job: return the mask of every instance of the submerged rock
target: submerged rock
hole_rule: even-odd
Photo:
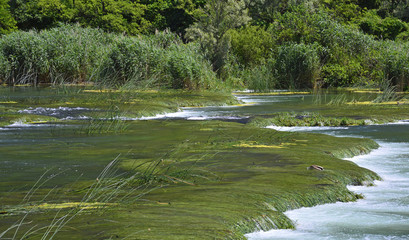
[[[312,165],[310,166],[306,169],[311,170],[317,170],[322,171],[325,169],[323,167],[316,165]]]

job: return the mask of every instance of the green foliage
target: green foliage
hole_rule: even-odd
[[[144,18],[151,23],[150,30],[152,31],[157,29],[160,30],[170,29],[171,31],[183,36],[185,33],[185,29],[189,27],[194,21],[194,16],[195,12],[199,7],[203,7],[205,3],[205,0],[182,0],[176,1],[168,0],[150,1],[144,0],[140,2],[145,5],[147,9]]]
[[[231,38],[231,44],[233,53],[237,56],[241,64],[249,66],[265,63],[271,54],[271,50],[274,46],[274,40],[269,32],[267,32],[264,28],[257,26],[247,26],[237,30],[236,29],[228,31]]]
[[[0,81],[10,84],[28,84],[48,83],[55,84],[91,81],[111,86],[144,87],[151,87],[201,89],[215,89],[220,87],[209,63],[199,54],[200,50],[199,46],[195,44],[183,44],[179,37],[171,33],[159,33],[153,36],[137,37],[128,37],[104,33],[102,30],[82,28],[78,26],[64,25],[59,27],[39,32],[34,31],[26,32],[17,32],[4,36],[0,41]]]
[[[277,19],[274,24],[270,27],[269,31],[275,34],[279,44],[284,44],[287,42],[293,42],[302,43],[300,42],[311,43],[317,41],[320,35],[318,25],[321,21],[326,21],[325,16],[324,14],[313,9],[309,9],[303,5],[298,5],[300,6],[293,7],[288,11],[282,14],[279,14]]]
[[[304,3],[304,1],[298,0],[279,0],[281,1],[273,0],[245,0],[247,8],[249,9],[249,14],[252,19],[254,24],[259,25],[268,26],[268,24],[273,22],[277,14],[283,13],[293,6],[299,5]]]
[[[275,88],[277,85],[273,73],[272,75],[272,70],[270,69],[265,65],[260,65],[255,67],[246,69],[241,72],[241,77],[245,82],[249,89],[253,90],[257,92],[263,92],[268,91]]]
[[[200,12],[198,18],[200,19],[186,30],[186,38],[195,41],[199,42],[205,54],[212,64],[214,70],[220,74],[220,71],[224,66],[230,46],[230,40],[226,33],[230,30],[246,24],[250,19],[247,14],[247,10],[243,1],[225,0],[220,1],[216,0],[209,0],[205,6]]]
[[[3,58],[2,65],[6,66],[7,71],[3,71],[0,77],[4,82],[11,84],[22,84],[29,83],[33,84],[42,83],[53,83],[76,82],[88,80],[92,76],[94,68],[98,65],[106,45],[110,37],[99,30],[93,29],[83,29],[76,26],[61,26],[61,27],[39,32],[34,31],[26,32],[17,32],[4,36],[0,41],[0,48]]]
[[[389,39],[393,40],[401,33],[408,30],[406,24],[399,19],[387,17],[383,19],[378,15],[377,15],[375,11],[367,11],[362,19],[360,19],[358,23],[360,27],[364,32],[375,36],[380,39]]]
[[[389,16],[398,18],[408,23],[409,19],[409,11],[408,13],[409,7],[409,1],[407,0],[389,0],[387,1],[382,1],[378,10],[379,15],[383,17]]]
[[[277,82],[279,88],[285,88],[296,89],[309,88],[313,87],[316,79],[319,74],[320,70],[318,52],[318,46],[316,45],[302,44],[304,43],[298,44],[295,43],[290,45],[284,45],[279,47],[277,56],[275,58],[272,65],[275,71],[275,75]]]
[[[252,121],[252,125],[261,126],[266,126],[270,125],[291,127],[296,126],[342,126],[361,125],[365,125],[365,120],[357,120],[350,118],[344,117],[340,118],[330,117],[323,116],[317,113],[309,113],[307,112],[299,114],[286,112],[281,112],[270,118],[257,118]]]
[[[142,17],[146,10],[146,6],[130,0],[122,0],[118,1],[112,0],[77,0],[73,1],[59,0],[31,0],[27,1],[17,0],[12,0],[11,7],[13,14],[17,20],[19,29],[28,30],[33,28],[40,29],[45,29],[57,26],[60,23],[79,23],[83,26],[90,27],[98,27],[111,32],[125,32],[129,34],[136,34],[142,32],[146,32],[151,24]]]
[[[200,46],[193,44],[184,45],[176,35],[168,33],[167,36],[159,33],[157,37],[140,38],[136,37],[124,37],[118,38],[101,66],[100,79],[107,84],[120,86],[125,84],[129,86],[144,87],[159,87],[180,89],[184,88],[191,89],[196,89],[216,87],[216,78],[209,64],[198,54]]]
[[[337,63],[333,64],[327,64],[322,67],[321,74],[325,86],[337,87],[340,86],[352,86],[359,82],[360,77],[362,77],[363,71],[362,67],[359,62],[353,61],[349,61],[347,64],[341,65]]]
[[[145,10],[145,6],[136,2],[128,0],[114,1],[116,0],[76,0],[75,5],[75,10],[77,11],[75,19],[84,26],[99,27],[111,32],[125,32],[132,35],[142,32],[146,32],[149,24],[142,16]]]
[[[360,5],[357,0],[321,0],[324,9],[329,13],[336,19],[342,22],[346,22],[355,19],[361,15],[362,11],[362,9]]]
[[[19,29],[29,30],[34,28],[37,29],[43,29],[52,27],[56,26],[60,22],[67,22],[72,18],[73,14],[63,0],[31,0],[27,1],[17,0],[11,0],[11,10],[13,14],[17,21],[17,25]]]
[[[398,43],[390,41],[385,41],[381,42],[380,51],[381,53],[380,62],[383,74],[383,80],[390,81],[392,86],[396,86],[399,90],[408,90],[409,82],[409,43]]]
[[[0,0],[0,35],[9,33],[10,32],[16,29],[16,22],[12,15],[11,16],[10,7],[7,0]]]
[[[17,32],[7,35],[2,38],[0,43],[1,45],[2,55],[5,57],[2,59],[7,61],[1,64],[6,65],[9,70],[10,71],[3,73],[6,74],[1,77],[5,82],[14,84],[30,82],[36,83],[40,81],[44,74],[48,71],[49,61],[45,47],[42,43],[41,37],[36,32],[33,31],[29,32]]]

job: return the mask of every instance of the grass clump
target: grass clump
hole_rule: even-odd
[[[270,125],[291,127],[294,126],[343,126],[360,125],[364,125],[367,123],[363,120],[356,120],[351,118],[345,117],[326,117],[321,115],[317,113],[297,113],[281,112],[274,115],[276,116],[263,118],[262,117],[258,117],[252,120],[251,124],[256,126],[265,127]]]

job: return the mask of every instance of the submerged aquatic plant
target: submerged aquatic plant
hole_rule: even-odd
[[[294,126],[341,126],[360,125],[364,125],[367,123],[363,120],[356,120],[351,118],[343,117],[340,118],[323,116],[317,113],[310,113],[308,112],[299,114],[295,113],[281,112],[270,118],[256,118],[252,121],[252,125],[260,126],[264,127],[270,125],[291,127]]]
[[[390,101],[394,101],[399,100],[399,97],[397,93],[396,94],[397,88],[397,86],[393,85],[391,81],[383,81],[381,88],[382,91],[378,95],[372,102],[376,103],[380,103]]]
[[[137,180],[141,174],[140,172],[128,173],[119,173],[117,166],[120,156],[119,154],[115,159],[108,164],[98,176],[94,182],[88,187],[80,202],[75,202],[60,204],[47,204],[45,201],[52,190],[39,202],[30,202],[31,198],[46,182],[50,181],[53,177],[45,178],[47,171],[39,178],[23,199],[21,210],[27,211],[22,218],[13,224],[7,229],[0,233],[0,238],[2,239],[7,236],[11,236],[11,239],[24,239],[30,236],[37,236],[41,239],[47,240],[54,239],[59,232],[73,219],[78,216],[83,212],[87,210],[102,210],[107,207],[136,201],[146,194],[158,188],[150,186],[150,182],[142,182]],[[29,215],[39,211],[40,210],[58,210],[54,217],[48,225],[42,226],[36,223],[26,221]],[[97,211],[100,215],[102,212]]]
[[[327,105],[333,105],[337,106],[342,105],[346,103],[347,103],[348,100],[346,94],[340,94],[338,95],[334,98],[331,99],[330,102],[327,103]]]

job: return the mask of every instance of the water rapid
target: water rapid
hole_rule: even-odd
[[[393,124],[358,127],[336,128],[284,128],[280,130],[320,132],[338,136],[352,136],[369,137],[378,141],[380,148],[373,151],[369,154],[347,159],[376,172],[382,177],[383,181],[377,181],[375,186],[371,187],[357,186],[350,186],[349,190],[365,195],[364,199],[357,202],[328,204],[315,207],[292,210],[285,213],[289,218],[296,222],[296,230],[273,230],[266,232],[259,232],[248,234],[247,237],[252,240],[293,239],[368,239],[372,240],[383,239],[409,239],[409,139],[407,135],[409,127],[406,121]]]

